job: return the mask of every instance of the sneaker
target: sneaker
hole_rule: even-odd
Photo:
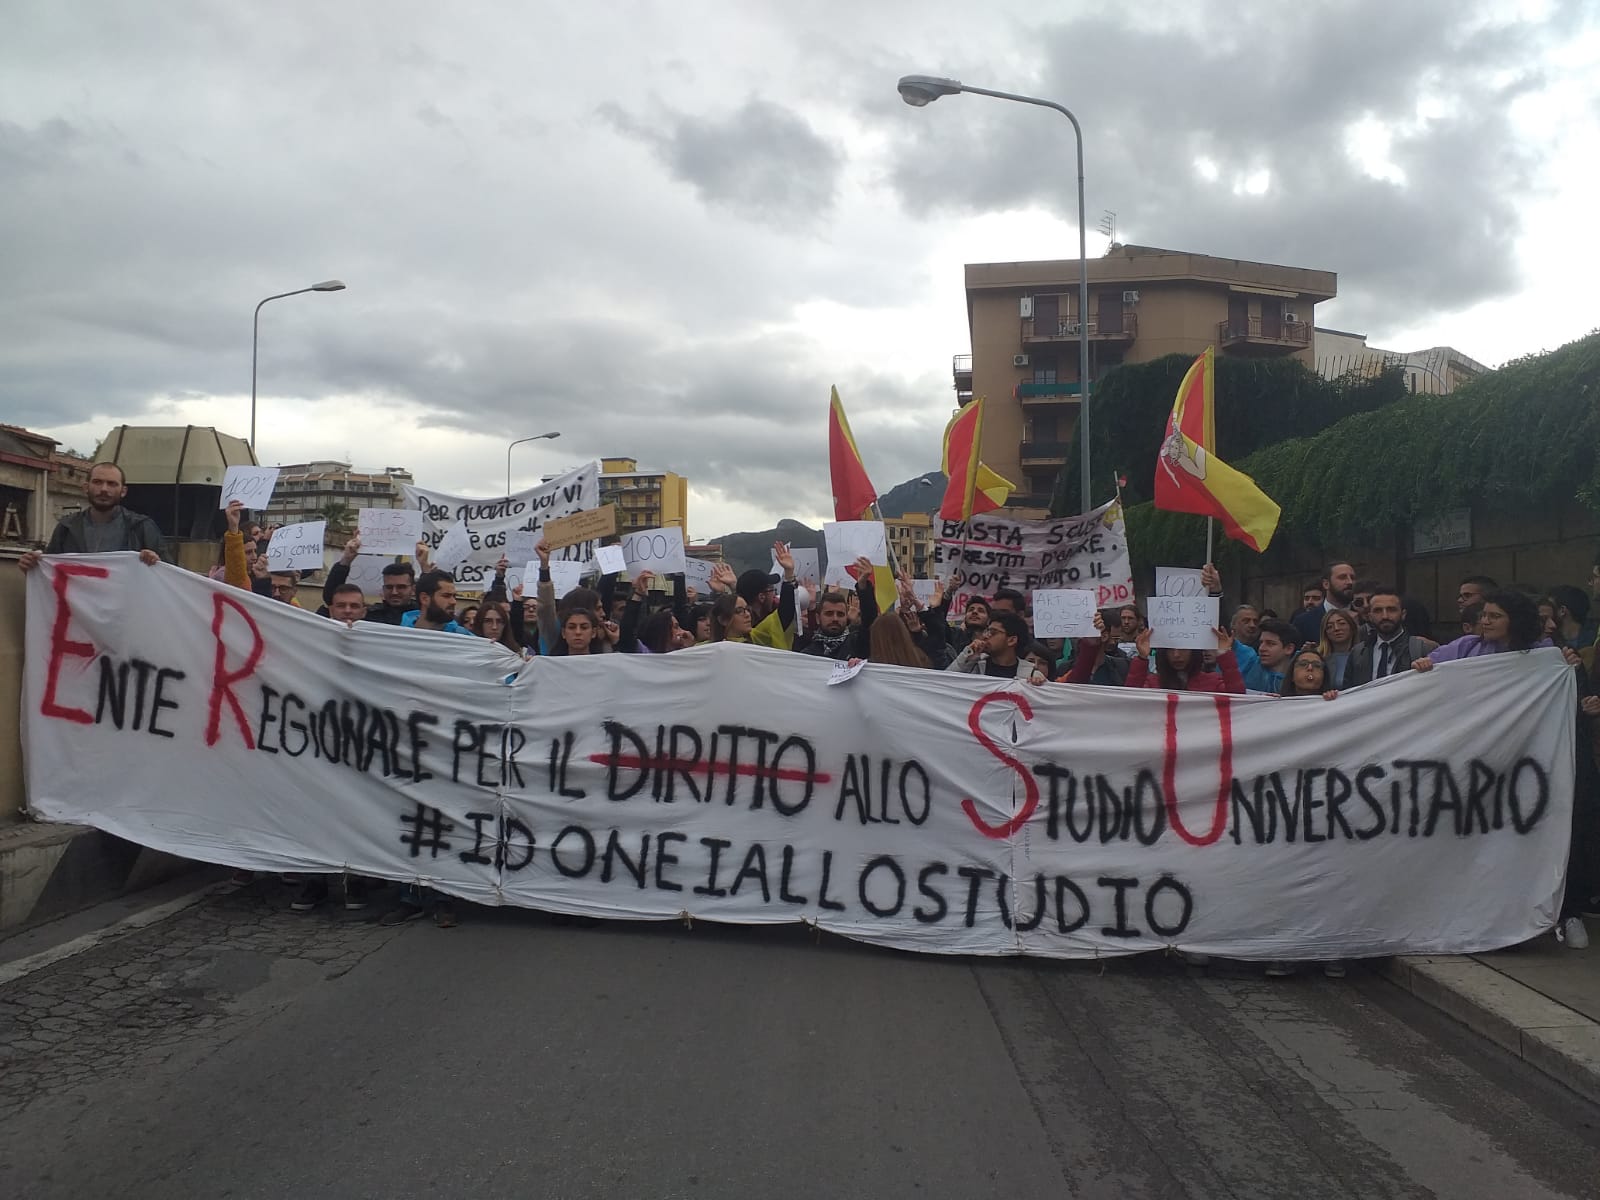
[[[292,912],[311,912],[327,899],[327,889],[325,881],[314,881],[308,880],[301,886],[300,890],[290,906]]]
[[[419,906],[402,902],[384,914],[380,919],[379,924],[386,927],[398,926],[421,918],[426,915],[426,910]]]
[[[1281,961],[1274,961],[1268,963],[1265,969],[1265,976],[1271,978],[1285,978],[1295,976],[1297,967],[1293,963]]]
[[[1576,915],[1568,918],[1558,926],[1558,940],[1564,942],[1568,948],[1577,950],[1586,949],[1590,943],[1586,928],[1581,918]]]
[[[453,904],[447,900],[441,900],[434,907],[434,920],[437,927],[442,928],[452,928],[457,926],[459,922],[457,914]]]
[[[352,876],[346,879],[344,907],[348,911],[357,911],[364,910],[368,905],[367,885],[364,879]]]
[[[1326,961],[1323,965],[1323,972],[1326,977],[1332,979],[1342,979],[1346,977],[1347,973],[1346,965],[1341,961]]]

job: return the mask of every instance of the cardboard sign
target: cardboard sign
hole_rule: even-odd
[[[685,568],[686,585],[695,589],[701,595],[709,593],[711,580],[715,564],[706,561],[693,558],[686,558]]]
[[[912,586],[913,592],[919,602],[926,606],[932,605],[938,584],[933,580],[912,580]]]
[[[658,575],[681,574],[686,571],[686,557],[682,532],[679,527],[665,527],[650,530],[631,532],[622,538],[621,550],[629,572],[648,570]]]
[[[393,561],[390,558],[378,555],[359,554],[350,565],[347,582],[360,587],[365,597],[374,600],[381,599],[382,591],[382,569]]]
[[[239,500],[245,509],[259,512],[267,508],[280,473],[277,467],[230,466],[226,469],[222,485],[219,508],[226,509],[231,501]]]
[[[546,522],[542,531],[544,539],[553,550],[616,534],[616,507],[609,503],[594,509],[582,511]]]
[[[852,664],[847,661],[835,661],[827,682],[827,686],[834,686],[842,684],[856,677],[865,667],[867,660],[863,659]]]
[[[1033,633],[1036,638],[1097,638],[1100,632],[1093,626],[1098,592],[1080,589],[1038,589],[1033,592]]]
[[[289,525],[280,528],[274,533],[268,546],[266,557],[270,571],[296,570],[318,570],[324,565],[324,541],[326,522],[320,520]]]
[[[586,569],[585,564],[562,560],[552,560],[550,564],[550,572],[556,598],[559,600],[572,590],[580,586]],[[537,579],[539,566],[536,562],[529,565],[530,573],[529,578]]]
[[[536,548],[540,535],[532,531],[518,530],[507,534],[503,555],[513,564],[536,560],[537,555]]]
[[[888,566],[887,536],[884,523],[880,521],[827,522],[823,527],[826,548],[831,569],[836,564],[841,566],[853,563],[857,558],[865,556],[875,565]]]
[[[790,546],[790,554],[793,560],[797,582],[804,583],[808,582],[813,583],[820,582],[823,577],[820,561],[820,552],[815,549],[795,549]],[[770,569],[771,573],[782,576],[783,570],[774,555]]]
[[[358,511],[358,532],[364,552],[414,557],[417,542],[423,539],[423,514],[417,509],[364,508]]]
[[[612,545],[604,545],[596,548],[594,564],[600,574],[605,575],[621,573],[629,567],[622,546]]]
[[[1157,567],[1155,569],[1155,596],[1179,596],[1204,597],[1207,591],[1201,580],[1202,571],[1197,568]]]
[[[1210,596],[1192,597],[1187,596],[1167,597],[1150,598],[1147,614],[1151,630],[1151,645],[1155,648],[1169,648],[1217,650],[1216,628],[1219,622],[1219,598]]]

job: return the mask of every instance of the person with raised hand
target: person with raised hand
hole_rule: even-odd
[[[1155,674],[1149,671],[1151,632],[1148,628],[1141,630],[1136,640],[1137,654],[1130,665],[1125,686],[1178,691],[1244,694],[1246,689],[1234,650],[1234,640],[1230,631],[1220,628],[1215,629],[1217,672],[1205,670],[1203,651],[1191,649],[1162,648],[1157,655]]]

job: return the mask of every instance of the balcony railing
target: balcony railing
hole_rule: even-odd
[[[1069,443],[1058,441],[1022,441],[1020,449],[1021,460],[1058,460],[1065,461],[1070,449]]]
[[[954,376],[970,376],[972,372],[972,354],[961,354],[953,356],[952,365],[952,371]]]
[[[1311,326],[1309,322],[1280,320],[1264,322],[1258,315],[1245,318],[1230,318],[1219,323],[1217,336],[1219,345],[1226,347],[1231,345],[1250,344],[1293,347],[1309,346],[1311,342]]]
[[[1069,396],[1078,396],[1081,392],[1081,385],[1078,381],[1036,382],[1025,381],[1016,385],[1014,396],[1018,399],[1043,398]]]
[[[1021,340],[1024,345],[1076,341],[1079,335],[1077,318],[1070,315],[1063,315],[1053,318],[1041,318],[1033,317],[1021,319]],[[1097,313],[1091,316],[1088,327],[1089,338],[1093,341],[1133,341],[1137,336],[1137,313],[1129,310],[1116,315]]]

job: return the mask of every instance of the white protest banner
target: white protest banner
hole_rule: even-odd
[[[580,586],[587,569],[586,564],[572,561],[552,559],[550,563],[550,573],[555,595],[558,600],[575,588]],[[538,579],[538,563],[529,564],[530,572],[528,579]]]
[[[346,582],[360,587],[365,597],[374,601],[382,597],[382,568],[394,561],[390,558],[379,555],[359,554],[350,565]]]
[[[843,688],[826,688],[832,661],[727,643],[667,654],[521,658],[491,640],[326,619],[164,564],[148,567],[126,554],[48,557],[28,576],[22,713],[27,795],[36,818],[84,823],[161,851],[250,870],[357,874],[422,884],[471,901],[611,918],[777,923],[801,921],[863,941],[923,952],[1093,958],[1171,947],[1241,959],[1327,959],[1480,952],[1524,941],[1550,928],[1558,913],[1573,812],[1576,680],[1556,649],[1489,655],[1386,678],[1331,701],[1044,685],[874,664]],[[1482,714],[1492,700],[1495,736],[1484,737]]]
[[[882,521],[847,521],[824,523],[823,530],[830,570],[836,565],[842,566],[853,563],[858,557],[866,557],[875,565],[888,566],[888,556],[886,530]]]
[[[969,597],[989,597],[1004,587],[1030,594],[1037,588],[1093,588],[1097,594],[1096,607],[1103,608],[1131,601],[1134,596],[1123,512],[1115,500],[1084,515],[1041,521],[1020,521],[985,513],[967,522],[936,519],[934,573],[945,580],[953,600],[952,611],[963,612]]]
[[[423,516],[423,539],[436,548],[451,525],[463,520],[472,542],[472,553],[453,571],[459,584],[473,591],[492,581],[495,565],[503,554],[517,562],[533,558],[531,551],[526,558],[509,556],[509,537],[516,532],[538,532],[546,521],[595,507],[599,504],[598,463],[591,463],[512,496],[481,498],[462,497],[402,484],[407,504]],[[588,541],[557,549],[552,559],[585,563],[592,559],[596,542]]]
[[[603,545],[596,548],[593,564],[598,573],[602,575],[622,573],[629,568],[622,545]]]
[[[697,593],[704,595],[710,592],[710,583],[715,564],[706,561],[693,558],[686,558],[686,569],[685,574],[686,586],[696,589]]]
[[[279,468],[234,465],[226,468],[222,485],[219,508],[226,509],[231,501],[238,499],[246,510],[260,511],[267,508],[279,476]]]
[[[686,570],[686,558],[682,531],[680,527],[670,526],[655,529],[631,532],[623,535],[620,548],[628,571],[635,574],[646,569],[658,575],[681,574]]]
[[[366,508],[358,511],[358,532],[364,552],[415,557],[417,543],[423,539],[423,519],[421,513],[412,509]]]
[[[1098,638],[1100,633],[1094,626],[1097,592],[1081,589],[1036,589],[1032,594],[1033,617],[1033,635],[1038,638]]]
[[[1156,648],[1217,650],[1216,629],[1219,623],[1219,598],[1208,596],[1156,596],[1149,599],[1147,615],[1151,631],[1151,647]]]
[[[326,522],[321,520],[287,525],[276,530],[269,541],[266,556],[269,569],[279,571],[319,570],[324,566],[324,543]]]
[[[470,555],[473,549],[470,535],[463,521],[459,521],[448,529],[433,550],[430,559],[430,565],[435,569],[452,571]]]
[[[1202,571],[1198,568],[1159,567],[1155,567],[1155,586],[1154,595],[1166,597],[1181,596],[1202,597],[1208,594],[1202,580]]]
[[[932,604],[938,585],[936,580],[912,580],[912,586],[913,592],[919,602],[926,606]]]

